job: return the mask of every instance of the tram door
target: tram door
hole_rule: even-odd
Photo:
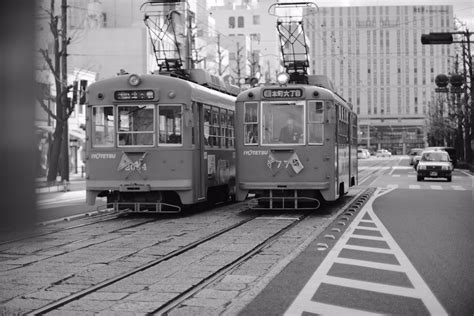
[[[207,190],[206,186],[207,174],[207,159],[205,159],[205,154],[204,127],[204,109],[202,103],[194,103],[193,107],[195,120],[194,124],[194,129],[195,133],[194,138],[195,146],[196,150],[194,152],[194,164],[193,169],[195,182],[194,187],[196,193],[196,197],[198,201],[202,201],[206,199],[206,194]]]

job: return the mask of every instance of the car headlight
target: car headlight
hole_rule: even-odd
[[[418,168],[418,170],[426,170],[426,165],[420,165],[419,163]]]
[[[442,170],[451,170],[451,167],[448,165],[443,165],[442,168]]]

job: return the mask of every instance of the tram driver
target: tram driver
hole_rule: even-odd
[[[302,130],[297,126],[295,124],[294,119],[290,118],[289,118],[285,126],[281,128],[280,133],[279,141],[283,143],[298,143],[300,138],[302,134]]]

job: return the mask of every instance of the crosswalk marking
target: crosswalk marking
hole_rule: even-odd
[[[379,248],[360,246],[354,245],[346,245],[344,248],[346,249],[353,250],[369,252],[382,253],[386,254],[390,254],[393,252],[389,249]]]
[[[322,284],[330,284],[343,288],[350,288],[358,290],[375,292],[404,297],[418,299],[423,303],[430,314],[443,315],[447,314],[427,285],[385,227],[375,214],[372,208],[372,204],[377,197],[392,191],[379,188],[359,213],[330,251],[292,303],[286,311],[284,315],[319,314],[344,314],[351,315],[364,314],[371,315],[370,311],[365,311],[341,306],[321,303],[316,301],[316,293]],[[389,271],[404,272],[412,287],[397,286],[381,283],[359,280],[352,278],[329,275],[329,271],[335,263],[342,263],[347,265],[362,266]],[[369,218],[375,224],[387,245],[388,249],[364,246],[357,246],[348,244],[349,240],[355,237],[355,232],[360,222],[367,222],[364,217]],[[399,264],[397,265],[347,258],[340,257],[341,251],[347,249],[357,250],[361,254],[365,252],[374,252],[385,253],[393,255]]]
[[[364,311],[356,310],[348,308],[326,304],[318,302],[307,302],[309,310],[317,310],[319,314],[323,314],[322,315],[326,314],[343,315],[366,316],[376,315],[380,316],[380,313],[373,313]]]
[[[357,226],[357,229],[361,229],[374,231],[378,231],[379,230],[375,227],[361,226]]]
[[[469,188],[467,188],[461,185],[450,185],[446,184],[440,185],[429,184],[429,182],[418,182],[421,184],[388,184],[385,189],[405,189],[418,190],[422,189],[427,190],[450,190],[461,191],[472,190]]]
[[[365,281],[355,280],[346,278],[330,276],[328,274],[324,279],[324,283],[341,286],[342,287],[348,287],[363,290],[368,290],[381,293],[409,297],[417,297],[417,290],[415,289],[384,284]]]
[[[372,236],[366,235],[362,235],[353,233],[352,236],[352,238],[360,239],[371,240],[384,240],[384,237]]]
[[[347,258],[339,257],[335,259],[335,263],[345,264],[350,265],[365,267],[383,270],[402,272],[404,271],[402,266],[398,265],[375,262],[364,260],[353,259]]]

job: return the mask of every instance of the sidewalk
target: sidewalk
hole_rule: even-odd
[[[81,176],[81,173],[71,173],[69,177],[70,181],[66,183],[57,182],[56,184],[52,185],[47,185],[45,177],[36,179],[36,194],[41,194],[58,192],[79,191],[85,190],[85,175]]]

